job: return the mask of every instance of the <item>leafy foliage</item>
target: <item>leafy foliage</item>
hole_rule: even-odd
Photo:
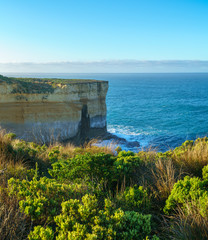
[[[123,151],[119,147],[116,154],[101,148],[62,146],[48,146],[17,140],[13,134],[0,134],[0,222],[1,239],[25,239],[27,236],[29,240],[80,239],[151,239],[158,240],[157,234],[162,239],[197,239],[197,235],[202,239],[207,239],[208,201],[208,138],[198,139],[194,142],[188,140],[178,148],[162,153],[152,151],[135,153]],[[34,168],[38,162],[39,170]],[[166,214],[172,215],[169,219]],[[17,225],[22,219],[22,224]]]
[[[61,240],[69,239],[73,240],[84,239],[107,239],[111,240],[115,239],[136,239],[141,240],[145,238],[151,231],[151,215],[143,215],[133,211],[125,212],[120,209],[115,209],[110,201],[106,199],[105,202],[104,209],[99,210],[98,206],[98,202],[95,196],[91,195],[86,195],[82,197],[82,201],[72,199],[68,201],[62,203],[62,212],[59,216],[55,217],[55,221],[57,225],[57,235],[56,239]],[[37,233],[36,228],[31,235]],[[153,239],[158,239],[154,237]]]
[[[117,184],[125,179],[128,185],[132,177],[133,172],[135,172],[137,167],[139,167],[141,160],[133,152],[129,152],[121,151],[116,158],[110,154],[100,153],[92,155],[88,153],[81,155],[77,155],[73,158],[70,158],[66,160],[58,159],[58,149],[49,154],[53,162],[52,169],[49,170],[50,175],[60,181],[71,181],[80,182],[84,180],[89,181],[94,185],[102,184],[104,190],[110,190],[114,191]]]
[[[11,178],[8,182],[8,187],[10,195],[16,195],[19,200],[20,209],[26,214],[30,216],[33,220],[46,221],[50,221],[56,215],[60,212],[62,200],[63,201],[67,200],[72,197],[76,197],[80,196],[82,191],[81,186],[77,185],[70,185],[57,183],[56,180],[51,179],[44,177],[38,180],[35,176],[31,181],[26,180],[22,180]]]
[[[188,211],[190,206],[191,209],[192,208],[196,207],[200,210],[199,211],[202,216],[208,216],[208,204],[207,206],[208,198],[208,181],[206,180],[202,180],[198,178],[195,177],[191,178],[187,176],[183,179],[185,180],[180,180],[175,184],[171,193],[166,202],[166,204],[164,210],[165,213],[169,213],[174,210],[179,203],[184,210],[184,211]]]
[[[54,239],[54,235],[53,230],[49,227],[44,228],[44,227],[39,226],[35,226],[33,231],[28,235],[28,239],[31,240],[52,240]]]
[[[141,186],[139,186],[139,187],[135,185],[134,187],[129,187],[125,189],[125,191],[117,196],[118,200],[118,204],[120,205],[122,209],[126,210],[130,210],[140,212],[148,211],[149,210],[151,205],[149,196],[148,195],[147,190],[146,190]]]
[[[202,169],[202,175],[204,180],[208,180],[208,165],[206,166]]]

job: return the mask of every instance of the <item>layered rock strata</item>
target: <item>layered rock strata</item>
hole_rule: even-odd
[[[41,89],[42,85],[38,82],[27,86],[33,88],[36,83],[35,89],[40,85],[40,91],[35,91],[27,88],[27,90],[23,87],[21,91],[21,83],[16,84],[14,81],[8,84],[7,81],[0,81],[0,126],[8,131],[14,132],[19,138],[29,141],[34,141],[42,143],[48,143],[52,141],[61,141],[72,140],[79,144],[89,138],[96,137],[106,132],[106,96],[108,88],[108,81],[94,81],[86,80],[84,81],[74,81],[62,84],[57,84],[52,89],[50,85],[48,85],[48,91],[44,83],[44,91]]]

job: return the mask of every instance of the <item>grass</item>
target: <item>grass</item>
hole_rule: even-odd
[[[0,76],[0,83],[6,82],[8,84],[13,84],[14,86],[12,93],[53,93],[56,88],[64,88],[66,85],[71,84],[79,84],[86,83],[92,82],[90,83],[97,82],[105,82],[91,79],[68,79],[48,78],[20,78],[8,77],[1,75]]]
[[[20,211],[18,202],[16,198],[14,196],[13,198],[8,196],[7,194],[3,194],[1,190],[1,195],[0,204],[1,202],[0,211],[0,232],[1,240],[21,240],[26,239],[30,231],[30,226],[31,224],[26,215]]]
[[[202,176],[202,168],[208,164],[208,138],[199,139],[194,142],[185,142],[182,146],[164,153],[159,153],[151,149],[147,151],[141,151],[137,153],[141,161],[141,164],[138,170],[132,177],[133,179],[131,187],[135,184],[143,187],[149,196],[150,206],[146,211],[151,214],[154,224],[153,229],[161,239],[187,240],[198,239],[208,239],[208,218],[201,216],[198,209],[189,208],[188,214],[179,208],[170,216],[166,216],[163,212],[164,205],[172,190],[175,183],[186,175],[200,177]],[[7,134],[4,130],[0,130],[0,233],[1,239],[25,239],[30,231],[32,224],[31,219],[20,211],[18,201],[14,195],[12,198],[6,190],[8,180],[12,177],[20,179],[31,179],[37,162],[40,176],[48,176],[47,172],[51,165],[49,158],[51,152],[57,152],[58,158],[68,159],[80,154],[90,153],[91,154],[104,153],[116,156],[115,144],[102,147],[96,145],[97,141],[93,140],[79,147],[77,147],[69,143],[65,145],[55,144],[48,146],[31,143],[16,139],[13,134]],[[124,181],[120,190],[114,195],[110,192],[107,194],[113,199],[119,199],[124,193],[126,186]]]
[[[47,156],[49,152],[51,152],[52,149],[57,148],[59,149],[60,155],[64,156],[64,158],[71,158],[78,154],[83,154],[88,153],[93,154],[100,153],[104,153],[114,155],[115,153],[115,144],[111,143],[108,145],[101,147],[97,146],[98,140],[96,139],[92,139],[91,141],[87,142],[86,141],[83,145],[78,147],[70,143],[68,143],[65,145],[63,145],[59,143],[52,144],[48,147],[46,152],[45,159],[47,159]]]
[[[165,161],[161,159],[159,159],[159,160],[155,162],[155,166],[152,170],[153,181],[156,189],[155,194],[156,198],[162,200],[166,200],[170,194],[172,189],[174,185],[180,177],[180,174],[176,174],[176,171],[173,164],[172,160],[167,160]]]
[[[197,176],[201,177],[201,169],[208,164],[208,140],[205,136],[205,138],[199,139],[194,142],[193,145],[191,144],[186,147],[180,147],[173,152],[172,158],[174,162],[175,165],[180,167],[184,169],[184,171],[191,175]]]
[[[13,177],[24,178],[27,169],[24,163],[13,155],[12,141],[6,134],[5,130],[0,130],[0,235],[2,240],[12,239],[16,240],[20,239],[25,239],[28,233],[28,224],[26,220],[26,216],[20,212],[17,200],[15,197],[10,197],[5,190],[6,185],[7,187],[7,182],[9,178]]]
[[[177,212],[177,214],[173,215],[175,216],[170,217],[170,221],[165,222],[168,224],[165,227],[166,232],[168,232],[169,236],[171,233],[171,239],[174,240],[207,240],[208,238],[208,219],[204,217],[201,216],[197,208],[193,209],[190,208],[189,211],[188,215],[184,213],[182,209],[178,207]]]

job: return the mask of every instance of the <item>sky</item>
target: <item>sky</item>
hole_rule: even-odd
[[[208,0],[174,0],[170,1],[164,0],[107,0],[103,1],[95,0],[17,0],[0,0],[0,72],[31,72],[55,72],[142,72],[208,72]]]

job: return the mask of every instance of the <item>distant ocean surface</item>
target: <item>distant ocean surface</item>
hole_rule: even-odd
[[[174,148],[183,142],[188,139],[193,140],[199,137],[203,137],[208,135],[208,73],[172,74],[43,74],[6,74],[12,76],[39,77],[74,78],[109,80],[109,89],[107,97],[107,115],[108,131],[120,137],[124,138],[130,143],[136,141],[140,143],[140,148],[123,144],[122,149],[137,151],[144,148],[151,147],[155,148],[159,151],[165,151],[170,148]]]

